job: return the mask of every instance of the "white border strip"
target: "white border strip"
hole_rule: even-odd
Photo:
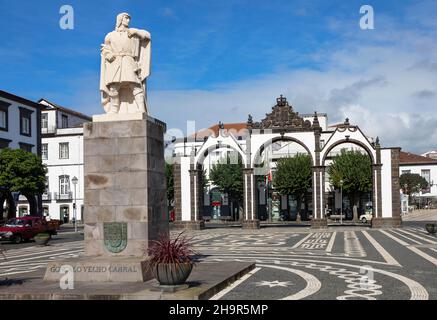
[[[261,269],[262,268],[257,267],[239,279],[234,282],[229,286],[216,294],[209,299],[210,300],[218,300],[231,291],[236,287],[246,280]]]
[[[362,231],[362,233],[369,241],[375,248],[378,252],[384,259],[387,263],[391,265],[395,265],[401,267],[401,266],[398,261],[383,248],[367,231]]]
[[[419,235],[417,235],[411,232],[404,230],[399,230],[400,232],[405,233],[409,235],[422,240],[429,243],[433,244],[437,244],[437,242],[435,241],[430,240],[423,237]]]
[[[335,240],[337,232],[333,232],[333,233],[327,247],[325,251],[328,252],[332,252],[332,250]]]

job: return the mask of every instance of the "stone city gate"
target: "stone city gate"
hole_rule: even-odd
[[[262,161],[262,153],[267,147],[278,141],[290,141],[297,144],[310,155],[312,166],[312,195],[313,217],[311,221],[312,227],[327,227],[327,220],[325,209],[328,195],[325,189],[326,177],[326,160],[331,151],[336,147],[343,144],[352,144],[364,149],[371,159],[372,167],[372,194],[373,212],[372,227],[391,226],[400,226],[399,159],[400,148],[380,148],[379,139],[371,143],[358,126],[350,124],[348,119],[333,130],[324,130],[319,121],[319,115],[316,111],[312,117],[304,117],[293,111],[286,98],[281,95],[277,100],[276,104],[261,122],[254,122],[250,114],[246,126],[246,136],[243,144],[234,134],[228,132],[221,126],[217,136],[212,135],[205,139],[201,146],[193,149],[189,155],[177,156],[174,160],[175,216],[175,226],[193,229],[200,229],[204,227],[202,208],[203,191],[201,190],[202,166],[205,159],[212,151],[224,148],[235,151],[241,158],[244,167],[243,172],[244,191],[243,212],[244,218],[242,224],[244,228],[259,228],[260,224],[258,209],[257,184],[257,176],[263,174],[260,165]]]

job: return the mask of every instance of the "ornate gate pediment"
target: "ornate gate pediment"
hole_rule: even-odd
[[[270,129],[276,131],[290,132],[297,131],[313,131],[313,126],[309,120],[305,120],[296,112],[294,112],[292,106],[289,105],[286,98],[281,95],[277,100],[277,104],[272,108],[272,112],[267,114],[265,118],[260,122],[253,122],[252,118],[249,114],[249,118],[247,124],[248,129]]]

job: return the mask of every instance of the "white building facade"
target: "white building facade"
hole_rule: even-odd
[[[41,151],[41,157],[48,170],[47,176],[48,180],[46,192],[43,195],[43,211],[45,216],[49,216],[52,219],[59,219],[66,223],[72,221],[76,212],[76,221],[83,221],[84,213],[84,205],[83,152],[83,123],[93,121],[90,117],[55,104],[44,99],[42,99],[38,102],[46,107],[41,116],[41,130],[42,134]]]
[[[429,183],[429,187],[420,191],[418,194],[413,194],[411,199],[409,199],[409,205],[413,205],[417,208],[424,208],[437,207],[437,159],[427,156],[422,156],[406,152],[401,152],[400,157],[399,174],[401,175],[406,173],[417,174],[424,178]]]

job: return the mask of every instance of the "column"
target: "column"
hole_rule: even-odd
[[[180,157],[174,159],[173,170],[174,192],[174,203],[175,221],[181,221],[182,219],[182,191],[181,170],[181,158]]]
[[[313,180],[313,218],[311,222],[311,228],[323,228],[327,227],[327,220],[324,214],[325,194],[324,190],[325,180],[325,168],[321,162],[320,155],[321,151],[320,144],[321,129],[318,122],[317,113],[315,112],[313,124],[314,129],[315,149],[315,155],[314,164],[312,168]]]
[[[325,201],[325,194],[324,190],[325,180],[325,166],[313,166],[312,170],[313,178],[313,218],[311,222],[311,228],[323,228],[327,226],[327,220],[324,213]]]
[[[204,222],[201,216],[202,208],[203,205],[201,199],[203,195],[203,191],[201,189],[201,184],[202,170],[194,167],[196,166],[192,164],[189,171],[190,175],[190,186],[191,190],[190,194],[191,198],[191,221],[184,221],[183,226],[184,228],[197,230],[204,229]]]
[[[373,214],[375,218],[382,218],[382,212],[381,207],[382,203],[381,194],[381,164],[373,164],[372,167],[372,180],[373,178],[372,184],[373,200],[372,198],[373,210]]]
[[[244,213],[243,228],[252,229],[257,229],[261,226],[258,218],[257,220],[256,210],[256,206],[257,208],[255,193],[256,189],[256,180],[253,168],[244,168],[243,171],[243,179]]]

